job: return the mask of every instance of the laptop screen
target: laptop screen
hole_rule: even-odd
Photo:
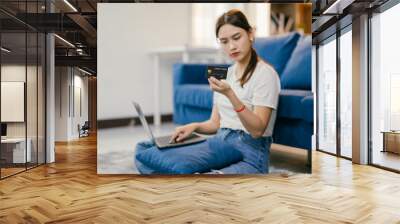
[[[150,128],[150,127],[147,122],[143,113],[139,104],[133,101],[132,102],[138,114],[139,118],[149,137],[152,142],[155,143],[155,139]]]

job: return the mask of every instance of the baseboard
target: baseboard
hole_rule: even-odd
[[[139,117],[133,117],[129,118],[124,118],[112,119],[98,120],[97,123],[97,128],[99,129],[114,128],[127,126],[132,125],[141,125]],[[161,122],[172,122],[173,118],[173,114],[164,114],[166,115],[161,115]],[[154,117],[151,115],[147,115],[149,116],[145,116],[146,121],[150,124],[154,124]]]

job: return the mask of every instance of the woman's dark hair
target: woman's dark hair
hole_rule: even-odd
[[[249,24],[247,19],[243,13],[239,10],[235,9],[232,9],[225,13],[219,17],[216,23],[216,36],[218,39],[218,33],[220,29],[223,25],[228,24],[238,27],[239,27],[249,32],[253,29],[252,28]],[[258,57],[256,52],[252,46],[251,48],[251,55],[250,60],[240,80],[241,87],[243,87],[246,82],[250,79],[256,67],[257,63],[257,59]]]

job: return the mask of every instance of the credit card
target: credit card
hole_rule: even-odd
[[[207,78],[210,78],[212,76],[219,80],[224,79],[226,79],[228,70],[228,67],[216,66],[207,66]]]

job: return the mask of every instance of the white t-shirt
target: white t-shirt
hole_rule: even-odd
[[[276,112],[278,103],[280,88],[280,82],[279,77],[274,68],[263,61],[259,60],[254,71],[252,76],[242,88],[240,85],[240,79],[238,80],[235,75],[236,65],[229,66],[226,80],[230,85],[232,89],[240,100],[249,109],[253,111],[255,106],[265,106],[273,109],[268,125],[263,136],[272,136],[274,124],[276,119]],[[220,117],[220,128],[228,128],[238,130],[242,130],[248,132],[243,125],[234,109],[232,104],[226,96],[214,91],[214,105],[216,105],[218,109]]]

